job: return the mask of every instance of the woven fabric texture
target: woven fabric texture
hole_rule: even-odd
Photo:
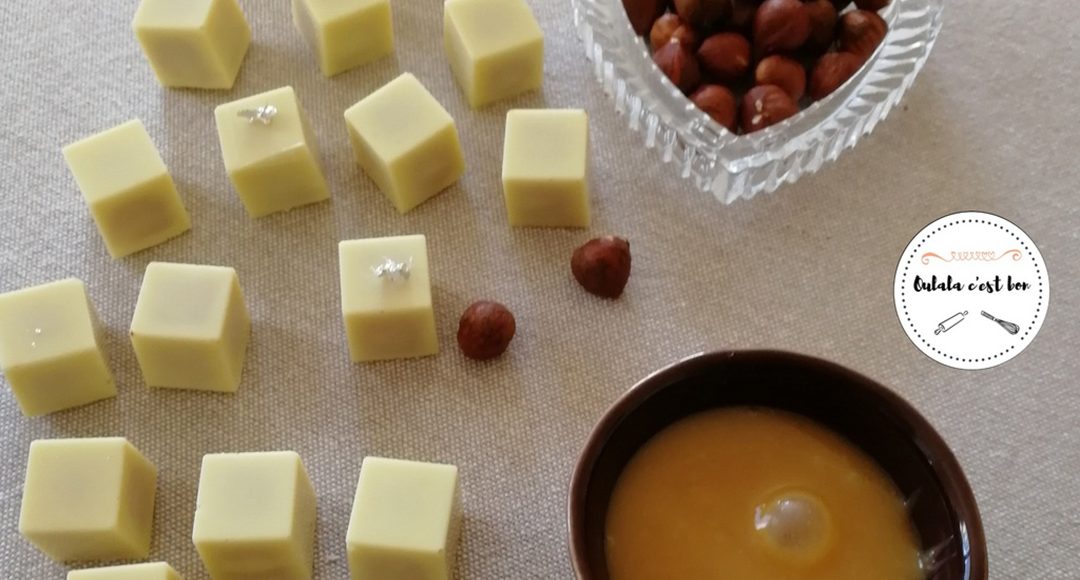
[[[1080,215],[1076,87],[1080,85],[1080,12],[998,0],[949,2],[943,36],[905,103],[865,141],[819,173],[771,195],[725,207],[681,180],[626,128],[586,66],[567,0],[529,0],[546,35],[544,91],[473,111],[455,85],[442,50],[442,10],[438,0],[393,0],[396,55],[328,80],[292,24],[287,0],[242,0],[254,39],[239,79],[232,91],[167,90],[158,86],[130,30],[136,0],[11,2],[0,14],[0,113],[0,292],[71,276],[83,279],[108,331],[106,346],[121,391],[115,399],[37,419],[23,418],[9,392],[0,397],[0,577],[15,579],[62,579],[67,568],[49,561],[17,534],[27,448],[34,438],[128,436],[161,470],[152,558],[167,560],[189,579],[207,579],[190,539],[200,460],[204,453],[288,449],[301,453],[318,494],[316,579],[345,580],[344,534],[362,457],[376,455],[458,464],[461,470],[465,522],[457,566],[460,579],[569,579],[565,500],[570,471],[590,429],[614,398],[646,374],[689,354],[712,349],[770,347],[824,356],[884,382],[916,405],[950,442],[972,481],[988,531],[993,578],[1074,579],[1080,566],[1080,404],[1077,311]],[[921,227],[948,212],[986,210],[1014,220],[1039,244],[1048,266],[1054,292],[1043,331],[1021,356],[999,368],[975,373],[948,369],[929,360],[907,341],[891,304],[893,272],[904,246]],[[153,260],[235,266],[254,321],[243,385],[236,395],[145,388],[126,334],[145,268]],[[354,365],[348,359],[339,303],[337,241],[409,233],[428,235],[441,355],[420,360]],[[136,117],[145,121],[194,219],[192,232],[124,260],[110,260],[60,154],[63,145]],[[342,114],[347,107],[405,70],[416,74],[458,122],[468,169],[458,184],[405,216],[399,214],[354,163]],[[247,217],[224,172],[213,119],[215,105],[285,85],[294,86],[318,136],[332,201],[257,220]],[[505,112],[520,107],[582,107],[590,116],[594,225],[589,231],[512,229],[507,224],[499,179]],[[592,235],[611,232],[630,238],[635,270],[622,300],[598,300],[577,287],[568,270],[571,250]],[[516,312],[519,333],[506,355],[489,364],[466,361],[454,344],[458,315],[476,298],[496,298]]]

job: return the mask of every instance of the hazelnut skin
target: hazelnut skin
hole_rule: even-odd
[[[701,80],[701,74],[698,62],[692,51],[678,43],[669,42],[654,53],[653,58],[658,67],[683,93],[688,94],[697,88]]]
[[[693,28],[686,24],[677,14],[667,13],[656,20],[650,32],[650,45],[654,52],[670,42],[678,42],[692,50],[697,47],[697,35]]]
[[[781,88],[796,102],[805,94],[806,84],[806,72],[803,66],[797,61],[788,57],[777,55],[772,55],[760,61],[755,70],[755,85],[775,85]]]
[[[714,121],[723,126],[733,133],[737,133],[738,125],[738,101],[734,93],[725,86],[712,84],[714,85],[705,85],[700,88],[690,97],[696,106],[711,117]]]
[[[887,34],[887,24],[877,13],[864,10],[853,10],[845,13],[839,19],[837,35],[841,51],[855,54],[865,61],[871,56]]]
[[[804,3],[804,9],[809,16],[811,31],[804,48],[814,53],[822,53],[829,49],[834,43],[838,12],[830,0],[812,0]]]
[[[675,10],[681,18],[692,26],[698,28],[706,28],[711,27],[726,19],[730,16],[731,7],[730,0],[673,0]]]
[[[735,29],[748,32],[752,29],[753,20],[760,4],[760,0],[731,0],[732,8],[730,19],[731,26]]]
[[[460,348],[467,357],[478,360],[485,360],[497,357],[506,350],[516,331],[516,322],[512,313],[504,305],[493,301],[481,300],[474,303],[467,308],[460,318],[457,339]]]
[[[824,54],[816,63],[810,76],[809,87],[810,97],[815,100],[823,99],[840,87],[858,71],[863,62],[861,58],[854,54],[842,52]]]
[[[783,89],[774,85],[760,85],[752,88],[744,95],[741,108],[741,116],[743,133],[750,133],[774,125],[795,115],[799,112],[799,106]]]
[[[666,0],[623,0],[623,5],[629,19],[636,34],[642,36],[649,34],[654,22],[665,12],[666,6]]]
[[[857,7],[862,10],[867,10],[876,12],[884,8],[890,4],[890,0],[854,0]]]
[[[751,61],[751,49],[749,41],[738,33],[726,32],[712,35],[704,40],[698,50],[697,54],[699,63],[704,72],[716,80],[723,82],[731,82],[742,78],[748,71]]]
[[[766,0],[759,8],[754,18],[753,29],[754,46],[762,55],[796,50],[806,42],[810,34],[810,19],[800,0]]]
[[[616,298],[621,295],[628,281],[631,269],[631,258],[629,242],[621,237],[608,235],[590,240],[575,250],[571,259],[571,268],[573,276],[584,289],[590,293],[605,298]]]

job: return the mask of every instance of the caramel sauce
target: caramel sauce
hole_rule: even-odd
[[[853,444],[804,417],[770,409],[734,408],[708,411],[683,419],[657,434],[641,448],[624,469],[613,492],[606,521],[606,551],[611,580],[917,580],[925,578],[919,564],[919,542],[898,490],[883,470]]]

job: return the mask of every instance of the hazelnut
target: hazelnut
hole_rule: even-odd
[[[731,26],[736,29],[749,32],[751,30],[754,17],[758,9],[760,2],[759,0],[731,0],[732,9],[730,19]]]
[[[785,91],[796,103],[804,95],[806,87],[806,71],[800,63],[788,57],[777,55],[772,55],[760,61],[755,71],[755,85],[776,85]]]
[[[660,17],[665,11],[666,7],[666,0],[623,0],[623,5],[632,26],[636,34],[643,36],[648,34],[656,19]]]
[[[616,298],[621,295],[630,275],[631,265],[630,247],[628,241],[620,237],[608,235],[593,239],[576,249],[572,255],[571,268],[574,277],[585,290],[595,295],[607,298]]]
[[[823,99],[841,86],[858,71],[862,64],[862,59],[853,54],[844,52],[837,52],[824,54],[816,63],[810,76],[809,87],[809,93],[812,99],[817,100]]]
[[[844,10],[848,6],[852,3],[852,0],[831,0],[831,1],[835,8],[838,14]]]
[[[679,43],[669,43],[654,53],[653,58],[658,67],[681,91],[688,94],[698,87],[701,79],[700,69],[694,53]]]
[[[853,10],[845,13],[839,19],[837,36],[839,40],[839,47],[841,51],[847,52],[857,55],[864,61],[870,57],[887,34],[887,24],[877,13],[864,10]]]
[[[467,308],[460,318],[457,339],[460,348],[467,357],[479,360],[491,359],[500,355],[506,350],[516,331],[516,323],[513,315],[504,305],[493,301],[481,300],[474,303]]]
[[[724,82],[736,81],[744,76],[749,68],[751,60],[751,50],[749,40],[737,33],[726,32],[713,35],[705,39],[697,52],[698,60],[702,69],[709,75],[715,79]]]
[[[714,121],[723,126],[733,133],[737,132],[737,117],[738,113],[737,98],[731,90],[721,85],[705,85],[700,88],[690,97],[696,106],[711,117]]]
[[[890,4],[890,0],[854,0],[857,7],[862,10],[867,10],[876,12],[884,8]]]
[[[804,3],[804,9],[809,16],[811,32],[805,45],[806,49],[815,53],[826,52],[835,41],[835,32],[838,15],[836,8],[830,0],[812,0]]]
[[[678,42],[693,50],[697,43],[697,36],[693,28],[686,24],[677,14],[667,13],[656,20],[650,32],[650,45],[654,52],[669,42]]]
[[[778,123],[795,115],[800,111],[798,105],[787,92],[775,85],[760,85],[752,88],[744,95],[741,108],[742,128],[744,133],[750,133]]]
[[[728,17],[731,9],[730,0],[673,0],[675,10],[682,19],[694,27],[703,28],[712,27]]]
[[[766,0],[759,8],[755,16],[753,26],[754,47],[762,54],[796,50],[806,42],[810,33],[810,19],[800,0]]]

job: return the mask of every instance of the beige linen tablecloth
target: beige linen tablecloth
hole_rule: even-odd
[[[51,562],[18,536],[17,527],[26,454],[32,439],[125,435],[161,469],[152,558],[168,560],[189,579],[206,579],[190,538],[200,458],[210,452],[292,449],[301,454],[319,495],[317,579],[345,580],[344,535],[362,456],[370,454],[458,464],[466,516],[458,569],[460,579],[569,578],[564,507],[569,474],[584,439],[601,413],[620,393],[654,369],[704,349],[764,347],[788,349],[832,359],[885,382],[923,411],[951,444],[972,481],[988,531],[993,578],[1046,580],[1080,578],[1080,406],[1078,340],[1078,111],[1080,13],[1070,3],[950,2],[942,39],[903,107],[839,162],[770,196],[725,207],[682,181],[628,130],[586,68],[566,0],[531,0],[547,40],[544,92],[472,112],[455,85],[442,53],[442,5],[436,0],[393,0],[397,55],[360,70],[326,80],[291,23],[287,0],[243,0],[255,37],[238,83],[228,92],[166,90],[158,86],[129,29],[136,0],[9,1],[0,15],[0,196],[0,292],[74,275],[84,280],[109,332],[106,346],[121,389],[118,398],[43,418],[25,419],[7,392],[0,399],[0,566],[3,579],[62,579],[67,568]],[[1036,240],[1048,265],[1053,297],[1042,333],[1021,356],[998,368],[976,373],[948,369],[920,354],[905,337],[893,310],[891,286],[899,254],[920,227],[949,212],[970,209],[991,211],[1013,220]],[[235,396],[145,388],[126,335],[145,265],[154,260],[230,265],[238,270],[255,326],[242,386]],[[339,240],[409,233],[428,235],[442,354],[434,358],[359,366],[349,363],[340,316],[336,245]],[[404,217],[398,214],[354,164],[342,116],[344,109],[404,70],[415,73],[457,119],[469,169],[459,184]],[[146,123],[191,212],[195,228],[182,237],[119,262],[108,257],[60,154],[61,146],[137,116]],[[219,103],[288,84],[295,87],[318,135],[333,201],[258,220],[248,218],[224,174],[212,113]],[[509,229],[499,183],[504,114],[512,107],[584,107],[590,115],[595,223],[589,231]],[[631,239],[635,269],[624,299],[605,302],[584,293],[569,276],[568,257],[577,243],[604,231]],[[482,296],[508,303],[518,318],[518,335],[506,356],[486,365],[466,361],[455,347],[456,318],[471,300]]]

